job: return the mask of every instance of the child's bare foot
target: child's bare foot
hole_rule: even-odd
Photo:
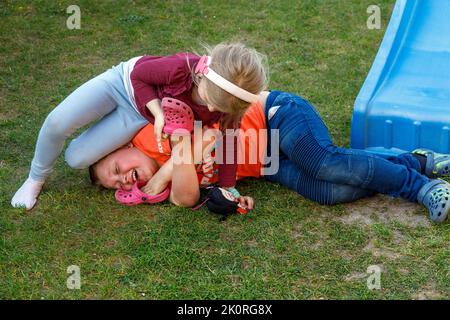
[[[29,177],[20,188],[16,192],[11,201],[11,205],[17,208],[21,207],[25,207],[27,210],[31,210],[34,206],[37,200],[37,198],[41,190],[44,183],[40,181],[36,181]]]

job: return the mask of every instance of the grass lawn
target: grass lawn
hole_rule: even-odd
[[[111,191],[97,190],[90,186],[87,171],[70,170],[61,157],[35,208],[30,212],[10,207],[11,197],[27,176],[38,132],[47,114],[79,85],[121,61],[142,54],[166,54],[200,48],[200,40],[213,44],[226,40],[242,40],[268,55],[271,74],[271,88],[295,92],[309,99],[321,113],[337,144],[348,147],[353,102],[367,74],[387,26],[394,0],[260,1],[65,1],[20,1],[2,0],[0,6],[0,180],[0,298],[5,299],[219,299],[417,299],[428,298],[449,299],[449,224],[431,225],[423,208],[418,205],[380,195],[351,204],[326,207],[316,204],[281,186],[262,181],[246,180],[239,185],[241,192],[256,197],[257,209],[251,216],[234,216],[223,222],[205,210],[193,211],[166,204],[152,206],[124,207],[117,204]],[[66,7],[75,3],[81,8],[81,30],[68,30]],[[381,30],[368,30],[366,8],[372,4],[381,6]],[[75,264],[81,269],[81,290],[69,290],[66,285],[67,268]],[[368,277],[367,268],[373,264],[381,268],[381,290],[369,290],[366,283]]]

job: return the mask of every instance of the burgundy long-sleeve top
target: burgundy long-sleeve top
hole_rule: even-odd
[[[130,100],[138,112],[151,123],[154,123],[154,117],[146,106],[149,101],[166,97],[170,97],[184,102],[191,107],[195,120],[202,121],[202,125],[211,126],[219,121],[224,114],[220,112],[210,112],[207,106],[195,103],[192,98],[192,90],[194,85],[191,72],[199,61],[200,57],[190,53],[179,53],[171,56],[144,56],[134,58],[124,63],[124,84]],[[223,146],[223,158],[219,167],[219,185],[223,187],[230,187],[236,185],[237,159],[237,140],[235,136],[231,135],[225,135]],[[226,145],[232,143],[234,146],[231,151]]]

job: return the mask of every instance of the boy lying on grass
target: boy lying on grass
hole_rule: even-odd
[[[378,192],[420,203],[428,209],[430,217],[434,222],[443,222],[447,217],[450,206],[450,184],[434,177],[447,174],[450,163],[450,156],[438,154],[428,150],[420,149],[385,159],[362,150],[348,149],[335,146],[332,142],[327,129],[314,107],[306,100],[293,94],[279,91],[261,92],[242,119],[237,152],[238,160],[237,178],[254,177],[262,177],[270,181],[279,183],[314,201],[328,205],[352,201],[372,195]],[[217,181],[217,173],[213,170],[203,170],[194,162],[192,137],[173,134],[164,144],[162,152],[158,148],[152,126],[148,125],[138,133],[129,145],[110,154],[92,166],[90,170],[92,181],[107,188],[130,190],[137,181],[150,181],[143,192],[152,195],[159,194],[170,185],[170,202],[185,207],[192,207],[199,201],[199,187]],[[267,149],[272,155],[272,161],[278,162],[275,170],[263,166],[263,156]],[[250,209],[254,208],[254,200],[250,197],[241,197],[238,193],[235,198]],[[246,133],[254,130],[267,133],[267,135],[247,135]],[[251,150],[257,150],[256,163],[248,161],[252,156]],[[211,149],[211,140],[202,142],[207,149]],[[280,139],[271,139],[276,135]]]

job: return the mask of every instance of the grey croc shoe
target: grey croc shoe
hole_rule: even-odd
[[[450,210],[450,184],[443,180],[435,179],[437,180],[432,180],[423,186],[420,190],[417,197],[417,201],[425,206],[429,210],[429,214],[432,221],[436,223],[442,223],[447,217]]]
[[[450,154],[445,154],[437,153],[431,150],[422,148],[412,151],[412,154],[415,154],[425,156],[427,160],[426,159],[425,175],[430,178],[443,177],[450,176]]]

